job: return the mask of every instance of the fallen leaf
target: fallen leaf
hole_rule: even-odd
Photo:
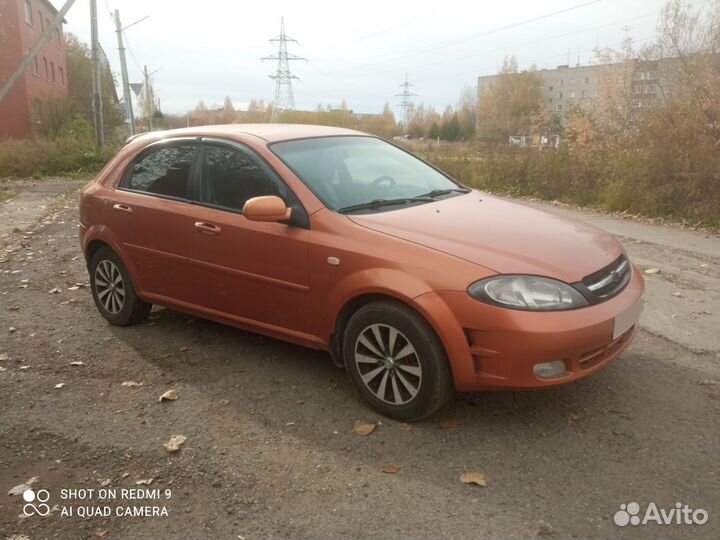
[[[13,333],[17,330],[16,329],[15,327],[11,327],[7,330],[11,333]]]
[[[650,268],[645,270],[644,269],[644,273],[649,274],[658,274],[661,272],[659,268]]]
[[[183,435],[173,435],[168,442],[164,443],[163,445],[166,451],[170,453],[177,452],[184,443],[186,441],[186,437]]]
[[[103,487],[105,487],[109,485],[112,481],[113,480],[109,479],[110,478],[104,480],[99,484]]]
[[[230,402],[230,401],[226,399],[223,399],[219,401],[219,403],[221,406],[225,406],[229,404]]]
[[[443,429],[453,429],[458,427],[459,423],[457,419],[444,419],[439,422],[440,428]]]
[[[56,287],[48,291],[49,294],[56,294],[60,292],[60,289]]]
[[[193,347],[184,346],[179,349],[180,352],[186,352],[191,350],[192,348]]]
[[[67,289],[70,291],[75,291],[79,289],[80,288],[76,285],[72,286]]]
[[[35,483],[39,480],[39,477],[35,476],[29,479],[24,483],[16,486],[9,490],[8,493],[9,496],[21,495],[23,493],[28,489],[30,489],[31,485]]]
[[[54,388],[59,389],[63,388],[65,385],[65,383],[59,383],[55,385]]]
[[[69,364],[72,366],[83,366],[85,365],[84,362],[80,361],[74,361]]]
[[[99,530],[94,533],[96,537],[102,538],[106,536],[108,534],[109,530],[110,529],[106,529],[101,531]]]
[[[167,391],[160,396],[158,400],[160,402],[167,400],[169,400],[173,401],[178,399],[178,394],[177,390],[173,389]]]
[[[382,473],[393,474],[399,472],[400,468],[399,466],[394,464],[390,464],[382,469]]]
[[[400,430],[408,432],[412,430],[412,426],[411,426],[408,424],[404,423],[400,425]]]
[[[483,473],[479,472],[464,472],[460,477],[461,481],[466,484],[476,484],[483,487],[487,486],[485,478]]]
[[[13,311],[17,311],[19,310],[19,306],[13,305],[8,307],[8,310]]]
[[[151,485],[154,479],[153,478],[149,478],[147,479],[140,479],[135,482],[136,485]]]
[[[4,352],[2,353],[0,353],[0,361],[5,361],[9,360],[9,356],[8,353]]]
[[[7,368],[1,367],[0,368],[0,372],[3,372],[7,370]]]
[[[129,472],[125,472],[120,476],[123,478],[124,478],[128,477],[130,473]]]
[[[143,386],[144,382],[138,382],[130,380],[129,381],[125,381],[121,383],[121,386],[126,387],[134,387]]]
[[[671,296],[678,297],[683,297],[682,293],[680,292],[675,292],[671,294],[673,295]]]
[[[25,370],[30,369],[31,366],[27,365],[23,365],[25,366],[20,366],[19,370]]]
[[[304,400],[296,400],[295,404],[296,403],[298,405],[303,405],[305,403]]]
[[[370,423],[364,420],[357,420],[354,424],[353,429],[355,433],[362,436],[366,436],[370,434],[374,431],[376,427],[376,423]]]

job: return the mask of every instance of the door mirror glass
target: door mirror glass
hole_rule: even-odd
[[[291,218],[292,209],[288,208],[285,203],[279,196],[261,196],[252,198],[246,201],[241,212],[248,220],[264,222],[277,222],[287,220]]]

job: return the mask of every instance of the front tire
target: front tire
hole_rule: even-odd
[[[449,401],[453,393],[452,375],[446,353],[435,332],[421,316],[405,305],[392,301],[377,301],[362,306],[350,319],[344,332],[343,353],[346,369],[353,384],[374,409],[385,416],[407,422],[418,421],[434,413]]]
[[[145,302],[138,297],[129,274],[124,264],[114,251],[108,247],[103,247],[94,254],[91,260],[89,268],[91,289],[95,305],[102,316],[113,325],[124,326],[134,324],[143,320],[149,315],[152,304]]]

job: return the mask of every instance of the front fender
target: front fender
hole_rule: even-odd
[[[326,307],[325,314],[321,324],[320,336],[327,344],[334,331],[336,322],[344,307],[354,299],[367,295],[381,295],[394,298],[411,306],[414,298],[430,291],[430,286],[419,278],[397,269],[387,268],[374,268],[356,271],[344,277],[331,288],[323,301]]]

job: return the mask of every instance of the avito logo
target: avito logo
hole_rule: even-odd
[[[641,506],[636,502],[620,505],[620,510],[615,513],[613,517],[615,524],[621,527],[627,526],[629,524],[634,526],[652,523],[660,525],[704,525],[709,519],[708,512],[703,509],[692,509],[688,505],[677,502],[673,508],[668,509],[660,508],[653,502],[649,503],[644,513],[641,513]]]

